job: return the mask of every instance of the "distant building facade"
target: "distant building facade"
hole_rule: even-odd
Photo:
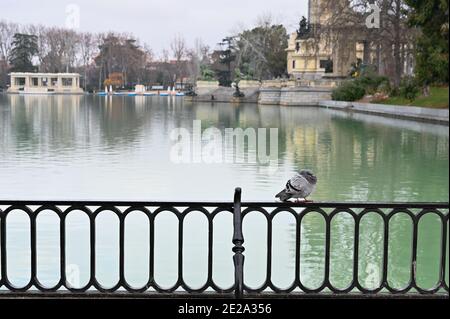
[[[78,94],[83,93],[83,89],[80,88],[80,75],[76,73],[10,73],[10,82],[11,84],[8,90],[9,93],[26,93],[35,94],[55,93]]]
[[[380,74],[387,75],[392,71],[393,66],[389,65],[390,57],[380,56],[380,46],[370,41],[371,30],[366,25],[366,17],[362,14],[355,13],[349,6],[348,0],[335,0],[340,3],[341,11],[338,15],[340,19],[340,26],[336,21],[336,17],[327,6],[327,2],[323,0],[309,0],[308,24],[290,35],[287,51],[287,69],[290,76],[297,79],[316,79],[327,75],[333,77],[343,77],[348,76],[353,64],[359,60],[363,63],[376,66]],[[411,43],[402,43],[402,70],[404,75],[411,75],[414,70],[413,48]],[[347,16],[352,16],[352,21],[345,21]]]
[[[321,35],[322,27],[326,25],[333,15],[320,0],[309,0],[308,17],[308,24],[304,30],[300,30],[290,35],[287,53],[288,67],[288,73],[293,77],[299,79],[316,79],[327,75],[340,77],[341,76],[346,76],[352,62],[356,62],[358,58],[362,58],[361,53],[361,44],[355,43],[352,49],[348,51],[349,57],[345,62],[341,57],[337,56],[335,48],[336,43],[329,43],[325,37]]]

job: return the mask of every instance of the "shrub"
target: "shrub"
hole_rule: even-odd
[[[403,78],[400,84],[398,91],[399,95],[406,99],[410,100],[408,101],[413,101],[419,95],[420,89],[420,88],[416,80],[412,77],[407,77]]]
[[[202,64],[200,67],[200,75],[199,80],[204,81],[214,81],[215,79],[215,72],[208,67],[210,66]]]
[[[337,88],[333,90],[332,95],[332,99],[336,101],[346,101],[351,102],[359,100],[364,97],[365,93],[366,92],[364,87],[357,81],[349,81],[344,83]]]
[[[377,89],[377,92],[385,95],[389,95],[392,94],[393,90],[390,83],[388,79],[386,78],[387,80],[380,83]]]
[[[375,72],[369,71],[365,71],[360,77],[355,80],[357,82],[363,87],[365,88],[366,92],[366,94],[373,94],[378,93],[381,85],[385,89],[390,86],[390,83],[388,78],[384,76],[377,75]]]

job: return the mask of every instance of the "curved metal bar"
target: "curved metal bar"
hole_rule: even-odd
[[[5,210],[2,215],[3,215],[1,229],[1,243],[2,249],[1,262],[1,266],[3,285],[10,291],[25,292],[29,290],[33,285],[33,270],[30,271],[30,278],[28,283],[22,287],[17,287],[10,281],[8,277],[7,264],[7,218],[10,213],[15,210],[21,211],[25,213],[29,219],[30,223],[30,227],[33,227],[32,222],[33,215],[33,211],[29,207],[20,205],[12,205]],[[30,245],[30,249],[33,249],[33,239],[31,238],[32,234],[30,233],[31,242]],[[31,268],[33,268],[33,254],[32,252],[30,261],[31,263]],[[35,223],[34,226],[35,229]]]
[[[5,278],[4,270],[5,264],[4,259],[5,261],[6,251],[5,238],[4,234],[6,227],[6,225],[4,221],[5,217],[4,218],[4,213],[0,207],[0,289],[4,284],[4,276]]]
[[[323,209],[319,208],[306,208],[306,209],[300,212],[298,216],[298,223],[299,233],[300,235],[301,228],[301,224],[303,220],[308,214],[312,214],[314,213],[318,214],[323,218],[325,225],[326,228],[327,226],[327,221],[329,217],[329,216]],[[300,251],[299,252],[299,266],[298,264],[299,271],[298,275],[299,277],[298,284],[297,282],[299,288],[304,292],[308,294],[314,294],[322,292],[327,286],[327,284],[325,276],[325,271],[324,273],[324,277],[322,283],[319,287],[315,288],[310,288],[305,286],[302,282],[300,273],[301,269],[300,260]],[[300,244],[300,240],[299,238],[299,242]],[[300,247],[298,249],[300,250]]]
[[[443,282],[445,282],[445,278],[442,274],[442,269],[446,270],[445,269],[445,258],[446,257],[442,258],[442,252],[441,255],[439,274],[439,278],[435,286],[429,289],[425,289],[419,286],[417,282],[417,260],[418,238],[419,234],[418,233],[418,229],[421,219],[426,215],[434,214],[434,215],[438,216],[441,222],[441,232],[443,233],[445,228],[444,224],[446,223],[442,224],[445,221],[444,216],[438,209],[429,208],[425,208],[416,216],[415,225],[415,254],[414,265],[413,263],[415,273],[413,279],[413,287],[421,294],[434,294],[438,292],[441,288],[443,286]],[[442,248],[446,246],[442,240],[442,233],[441,235],[441,247],[440,251],[442,251]]]
[[[224,213],[228,213],[233,214],[233,206],[227,207],[221,206],[223,207],[217,207],[211,214],[211,224],[212,228],[210,228],[211,232],[208,236],[212,239],[211,240],[210,244],[211,254],[209,258],[209,268],[211,269],[211,273],[209,282],[210,284],[210,288],[211,288],[218,293],[222,294],[226,293],[230,293],[234,292],[234,284],[228,288],[219,287],[215,282],[214,280],[213,259],[213,253],[214,253],[212,249],[213,245],[213,237],[214,223],[214,219],[220,214]]]
[[[192,206],[194,207],[189,207],[185,209],[182,213],[184,217],[182,222],[184,223],[184,219],[191,213],[198,212],[205,216],[205,217],[208,222],[208,270],[206,282],[199,288],[196,289],[189,286],[185,281],[182,272],[180,277],[181,279],[181,287],[190,293],[201,293],[207,290],[211,285],[211,281],[209,280],[211,272],[212,266],[212,258],[210,264],[209,262],[212,257],[212,221],[210,212],[206,208],[199,206]],[[183,251],[183,247],[179,245],[179,252]],[[182,262],[180,266],[181,270],[183,267]]]
[[[358,215],[354,211],[349,208],[337,208],[332,211],[328,217],[329,221],[328,226],[330,235],[331,236],[331,224],[333,220],[337,215],[342,214],[348,214],[352,218],[355,225],[356,230],[356,219],[358,219]],[[356,287],[355,274],[355,270],[353,267],[352,272],[352,280],[346,288],[340,289],[336,287],[332,284],[328,273],[328,283],[327,287],[334,293],[339,294],[345,294],[350,292]],[[355,263],[356,246],[354,246],[353,256],[354,258],[353,263]],[[331,263],[330,258],[326,264],[329,263],[328,268],[330,271]],[[329,239],[329,250],[331,250],[331,237]],[[329,251],[329,258],[331,257],[331,251]],[[354,235],[355,239],[357,237]]]
[[[90,221],[90,227],[91,231],[90,235],[91,239],[91,273],[92,285],[99,291],[103,293],[112,293],[118,290],[126,281],[121,279],[122,261],[121,254],[122,250],[121,247],[122,239],[120,236],[120,229],[123,222],[125,216],[117,207],[109,205],[105,205],[107,206],[102,206],[96,209],[91,216]],[[116,284],[111,287],[104,287],[98,280],[96,276],[96,239],[96,235],[97,217],[104,212],[112,212],[117,218],[119,222],[119,277]]]
[[[80,211],[86,215],[89,220],[90,238],[89,243],[90,241],[90,277],[88,283],[84,286],[79,288],[70,286],[70,282],[67,282],[66,273],[66,268],[64,262],[64,269],[61,270],[64,272],[64,277],[65,279],[63,285],[68,291],[75,293],[83,293],[90,289],[93,286],[95,273],[93,277],[92,268],[92,264],[96,262],[92,260],[92,256],[95,256],[95,226],[94,229],[94,234],[92,234],[93,224],[93,212],[87,206],[78,204],[69,207],[63,212],[64,220],[64,240],[65,238],[66,220],[71,213],[75,211]],[[66,260],[65,247],[65,240],[64,241],[64,260]],[[92,241],[94,237],[94,242]],[[60,245],[63,247],[63,244]]]

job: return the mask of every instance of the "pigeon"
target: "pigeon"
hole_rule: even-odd
[[[314,191],[317,183],[317,178],[312,171],[308,170],[301,170],[298,174],[286,183],[286,189],[280,192],[276,197],[280,199],[282,202],[286,202],[292,198],[299,200],[300,199],[304,199],[306,202],[306,198],[311,195]]]

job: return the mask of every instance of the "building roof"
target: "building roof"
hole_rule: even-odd
[[[43,73],[25,72],[12,72],[8,75],[13,76],[35,76],[54,77],[60,76],[75,77],[80,77],[80,74],[76,73]]]

